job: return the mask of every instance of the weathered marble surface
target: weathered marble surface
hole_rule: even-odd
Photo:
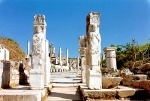
[[[86,83],[86,42],[85,38],[87,38],[85,36],[81,36],[80,35],[79,40],[80,45],[78,51],[80,53],[81,63],[81,73],[82,83]],[[81,45],[82,44],[84,45]]]
[[[44,85],[46,86],[50,84],[50,67],[51,67],[49,53],[49,41],[47,40],[45,40],[45,59],[44,63],[45,61],[44,74]]]
[[[100,18],[100,13],[98,12],[92,12],[88,14],[86,18],[86,67],[87,65],[86,70],[86,83],[89,89],[102,89],[102,75],[100,69],[100,59],[101,47],[100,43],[101,45],[101,38],[99,32],[100,20],[99,16]]]
[[[41,95],[41,91],[39,90],[40,91],[36,90],[0,90],[0,101],[41,101],[41,97],[43,97]]]
[[[117,71],[116,57],[116,51],[117,47],[105,47],[104,50],[106,53],[106,64],[107,68],[112,68],[114,72],[116,69]]]
[[[139,89],[129,87],[121,86],[120,85],[119,89],[109,89],[93,90],[89,90],[87,86],[85,85],[80,85],[79,89],[81,93],[82,99],[84,101],[93,101],[108,100],[114,101],[119,100],[123,100],[127,101],[127,100],[131,101],[129,100],[147,100],[148,98],[148,94],[147,96],[148,92],[144,89],[141,89],[137,88]]]
[[[139,80],[147,80],[147,75],[126,75],[121,77],[124,79],[122,81],[123,85],[128,86],[132,86],[134,81]]]
[[[86,47],[86,36],[79,36],[78,39],[79,43],[79,47]]]
[[[86,83],[86,58],[85,57],[81,57],[81,75],[82,83]]]
[[[111,89],[110,88],[118,87],[122,79],[121,77],[102,77],[102,88],[105,89],[109,89],[107,88]]]
[[[0,88],[12,88],[19,85],[19,80],[20,80],[19,76],[19,72],[17,68],[19,68],[19,65],[15,65],[18,63],[11,61],[3,61],[5,62],[0,62]]]
[[[43,15],[35,15],[34,18],[34,32],[32,40],[32,58],[31,62],[32,60],[31,67],[32,69],[30,71],[30,85],[31,89],[43,89],[44,87],[45,77],[44,73],[45,67],[44,69],[45,65],[45,50],[46,44],[45,46],[46,34],[46,27],[45,16]]]

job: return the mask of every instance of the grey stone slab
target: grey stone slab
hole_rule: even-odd
[[[1,97],[0,101],[41,101],[41,91],[39,90],[0,90],[0,99]]]
[[[139,100],[144,100],[148,99],[148,91],[147,93],[145,89],[132,88],[132,87],[121,86],[120,85],[118,89],[105,89],[97,90],[93,90],[87,89],[89,88],[85,85],[80,85],[80,91],[82,94],[83,100],[92,99],[107,100],[113,100],[124,99]]]
[[[73,100],[81,101],[80,95],[78,90],[77,87],[70,87],[66,88],[53,88],[51,92],[50,96],[47,96],[49,97],[45,100],[48,101],[75,101]]]

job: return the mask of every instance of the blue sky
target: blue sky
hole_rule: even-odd
[[[148,42],[147,38],[150,38],[150,0],[0,0],[0,35],[2,36],[9,37],[13,39],[18,42],[22,49],[26,52],[27,41],[32,40],[33,30],[33,16],[36,14],[43,14],[46,16],[47,28],[47,38],[49,42],[53,42],[56,50],[56,54],[58,54],[59,47],[61,47],[64,55],[66,55],[66,48],[68,48],[70,57],[75,57],[79,55],[78,50],[79,43],[78,42],[78,37],[86,34],[85,23],[86,25],[85,19],[88,13],[92,11],[100,12],[101,14],[100,18],[101,22],[100,27],[100,32],[102,41],[101,42],[101,49],[112,44],[118,45],[122,44],[126,44],[127,42],[131,42],[131,39],[134,38],[141,44]]]

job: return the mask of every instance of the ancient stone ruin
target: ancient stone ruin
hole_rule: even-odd
[[[145,75],[135,75],[130,72],[130,73],[125,74],[117,69],[116,56],[116,47],[106,47],[105,46],[104,51],[106,54],[103,54],[102,59],[103,60],[107,59],[106,60],[106,67],[100,67],[100,63],[101,43],[101,38],[99,33],[100,19],[100,13],[98,12],[92,12],[87,15],[86,20],[86,35],[84,36],[79,36],[78,41],[79,39],[79,48],[78,50],[80,54],[81,62],[81,75],[82,83],[86,83],[86,85],[80,85],[80,89],[83,100],[83,101],[102,100],[116,100],[116,99],[120,100],[139,99],[147,99],[148,97],[147,92],[143,89],[139,89],[142,88],[146,88],[148,91],[148,87],[143,87],[142,85],[148,85],[147,76]],[[141,93],[144,98],[140,97]],[[133,87],[137,87],[138,88],[133,88]]]
[[[50,74],[49,76],[50,64],[48,48],[48,40],[46,38],[46,25],[45,16],[43,15],[35,15],[34,17],[34,21],[33,25],[34,27],[34,31],[32,41],[32,58],[31,62],[30,79],[30,85],[31,89],[43,89],[44,87],[44,85],[48,85],[50,81]]]
[[[150,99],[150,82],[149,78],[150,64],[147,63],[136,68],[133,68],[133,73],[129,69],[119,70],[117,69],[116,54],[117,47],[106,47],[102,50],[106,53],[102,55],[102,59],[100,59],[101,51],[101,36],[99,31],[100,27],[100,12],[90,12],[86,17],[86,34],[78,37],[79,45],[78,51],[80,55],[74,58],[69,58],[68,48],[66,48],[66,55],[62,57],[62,49],[60,46],[58,54],[55,53],[55,49],[54,44],[49,42],[46,38],[46,20],[45,15],[41,15],[39,14],[34,16],[34,20],[33,25],[34,30],[32,40],[32,47],[30,50],[30,41],[27,42],[27,53],[25,58],[27,63],[26,65],[21,61],[17,62],[9,60],[9,51],[2,45],[0,45],[0,92],[0,101],[11,101],[13,98],[16,101],[49,101],[56,100],[54,101],[66,100],[80,100],[87,101],[110,100],[146,100]],[[101,64],[101,60],[106,60],[106,65],[104,68]]]
[[[91,89],[102,89],[102,75],[100,69],[100,62],[101,44],[100,46],[101,42],[101,39],[99,31],[100,23],[100,13],[98,12],[92,12],[88,14],[86,18],[86,72],[87,77],[86,82],[87,86]]]

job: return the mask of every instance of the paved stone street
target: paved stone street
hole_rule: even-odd
[[[51,91],[51,93],[46,100],[47,101],[81,101],[80,95],[78,89],[78,85],[81,84],[81,79],[79,71],[77,73],[77,71],[75,72],[65,72],[61,73],[61,72],[56,73],[52,73],[51,76],[51,78],[53,82],[53,87]]]

